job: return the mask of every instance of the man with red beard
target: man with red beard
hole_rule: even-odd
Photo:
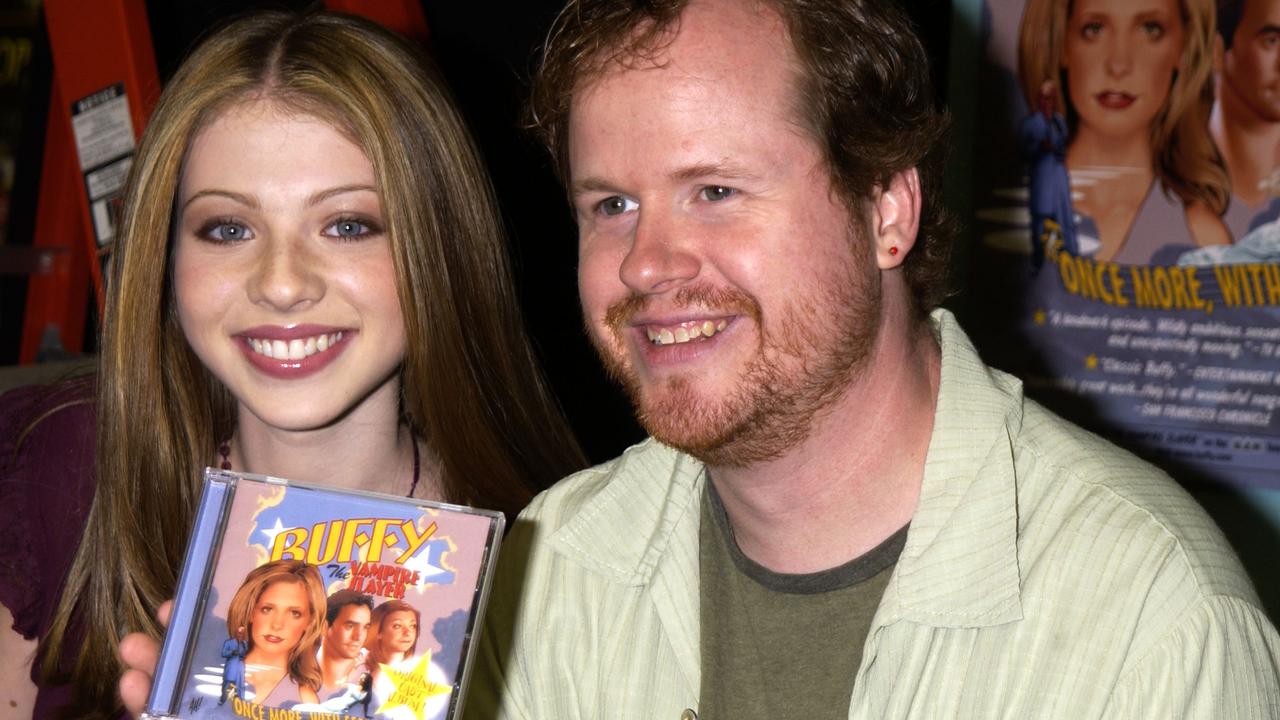
[[[651,438],[606,464],[570,477],[532,502],[505,542],[467,717],[574,718],[718,718],[1259,717],[1280,712],[1280,641],[1222,535],[1185,493],[1159,471],[1024,399],[1018,380],[984,366],[951,314],[934,309],[944,296],[951,234],[937,199],[946,121],[934,108],[925,51],[893,4],[868,0],[574,0],[551,30],[533,101],[534,114],[566,182],[579,225],[579,281],[587,328],[605,363],[627,389]]]

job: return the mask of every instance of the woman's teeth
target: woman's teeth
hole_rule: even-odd
[[[700,323],[684,324],[671,328],[647,328],[647,334],[649,341],[655,345],[667,345],[683,343],[699,338],[709,338],[727,327],[727,320],[721,320],[717,321],[707,320]]]
[[[274,359],[300,360],[320,352],[324,352],[343,339],[343,331],[339,332],[289,340],[290,341],[249,338],[248,342],[255,353]]]

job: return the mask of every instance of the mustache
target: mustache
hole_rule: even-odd
[[[758,302],[748,294],[736,289],[714,287],[705,283],[680,288],[666,303],[671,309],[680,310],[695,308],[714,311],[718,313],[744,315],[759,323],[761,319],[761,310]],[[620,332],[634,317],[647,309],[653,300],[652,296],[634,293],[610,305],[604,316],[604,324],[615,332]]]

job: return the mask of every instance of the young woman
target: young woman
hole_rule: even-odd
[[[368,22],[336,15],[252,15],[214,34],[195,51],[165,88],[135,156],[111,267],[98,370],[92,383],[10,395],[0,406],[0,487],[12,516],[0,531],[0,656],[28,661],[38,636],[38,697],[26,668],[4,674],[0,687],[18,704],[34,702],[35,716],[104,717],[117,713],[118,642],[129,631],[160,635],[155,610],[172,595],[200,486],[200,469],[211,464],[305,481],[517,511],[536,489],[583,465],[581,455],[540,376],[514,298],[501,225],[482,163],[439,77],[402,40]]]
[[[1213,0],[1028,0],[1022,21],[1018,58],[1022,86],[1030,107],[1040,107],[1040,90],[1047,80],[1058,84],[1057,108],[1065,108],[1071,136],[1065,156],[1077,197],[1074,208],[1085,220],[1076,232],[1099,241],[1091,254],[1098,259],[1129,263],[1150,263],[1164,245],[1203,246],[1231,241],[1221,217],[1229,201],[1229,179],[1207,128],[1212,99]],[[1081,252],[1091,252],[1082,240]]]
[[[235,691],[244,698],[251,692],[254,702],[273,707],[287,707],[299,703],[317,703],[321,677],[317,655],[324,626],[325,593],[319,569],[300,560],[279,560],[261,565],[250,572],[231,600],[227,616],[228,631],[233,637],[240,627],[246,628],[248,649],[244,657],[244,687]]]
[[[373,611],[370,624],[372,630],[366,642],[366,647],[369,651],[366,662],[376,676],[379,664],[396,664],[414,656],[420,632],[420,613],[414,606],[403,601],[389,600],[377,606]]]

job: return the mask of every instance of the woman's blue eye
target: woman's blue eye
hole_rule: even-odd
[[[235,242],[251,238],[252,234],[248,227],[242,223],[228,220],[218,220],[206,225],[200,232],[201,237],[218,242]]]
[[[623,196],[612,196],[605,199],[599,203],[598,208],[601,213],[608,216],[614,216],[622,214],[638,207],[638,203],[630,199]]]
[[[1156,21],[1149,21],[1143,24],[1143,30],[1151,39],[1158,39],[1164,36],[1164,29],[1163,25]]]
[[[372,224],[362,221],[350,218],[345,218],[337,221],[324,230],[326,235],[342,238],[358,238],[375,233],[377,230]]]
[[[723,186],[707,186],[702,189],[701,193],[706,200],[716,202],[726,199],[737,193],[735,189]]]

